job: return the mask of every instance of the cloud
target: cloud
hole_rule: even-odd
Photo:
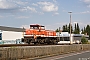
[[[19,9],[20,7],[15,4],[15,3],[10,0],[0,0],[0,12],[5,13],[9,13],[12,12],[10,13],[15,12],[19,11]]]
[[[28,2],[24,2],[20,0],[16,1],[12,0],[0,0],[0,12],[5,13],[13,13],[26,11],[33,12],[37,12],[35,8],[34,7],[30,7],[28,4]]]
[[[49,6],[45,6],[41,9],[43,9],[43,11],[49,12],[53,11],[57,11],[58,9],[59,8],[54,6],[56,5],[51,5]]]
[[[15,7],[17,6],[9,1],[5,0],[0,0],[0,9],[10,9]]]
[[[33,12],[37,12],[35,8],[28,6],[26,8],[31,11]]]
[[[0,16],[1,19],[3,16]]]
[[[28,29],[31,28],[29,26],[31,25],[23,25],[19,28],[23,28]]]
[[[90,0],[80,0],[82,1],[88,6],[86,7],[90,7]]]
[[[32,3],[33,6],[38,6],[38,4]]]
[[[83,0],[83,2],[88,3],[90,3],[90,0]]]
[[[45,14],[42,12],[41,12],[37,12],[41,15]]]
[[[18,16],[20,17],[16,17],[21,19],[26,18],[30,18],[27,16]]]
[[[17,1],[13,1],[19,5],[25,5],[29,3],[27,2]]]
[[[84,11],[82,12],[78,12],[72,14],[90,14],[90,11]]]
[[[65,25],[69,25],[69,23],[65,22],[59,22],[54,24],[48,25],[46,25],[47,29],[51,29],[55,30],[60,27],[61,31],[64,24]],[[74,22],[72,20],[72,25],[74,29],[75,23],[78,23],[81,30],[83,28],[88,24],[89,24],[90,26],[90,22],[87,22],[89,23],[85,22],[82,22],[82,19],[81,21],[79,20],[78,20]],[[87,23],[86,25],[85,23],[86,23]]]
[[[52,1],[56,3],[58,2],[55,0]]]
[[[67,24],[67,22],[59,22],[57,23],[46,25],[45,24],[46,28],[46,29],[53,30],[55,30],[60,27],[61,31],[62,30],[62,26]]]
[[[74,20],[72,23],[72,24],[74,28],[76,23],[77,24],[78,22],[80,29],[81,29],[87,26],[88,25],[90,25],[90,22],[79,20]],[[85,23],[86,23],[86,24],[85,25]]]
[[[80,12],[81,14],[85,14],[90,13],[90,11],[83,11],[85,12]]]
[[[89,7],[90,7],[90,5],[86,6]]]
[[[36,9],[33,7],[27,6],[28,7],[23,7],[23,8],[19,10],[21,11],[28,11],[32,12],[37,13]]]
[[[53,14],[58,15],[60,14],[57,12]]]
[[[42,6],[40,7],[43,11],[48,12],[58,11],[58,6],[53,3],[49,2],[38,2],[39,6],[40,5]]]
[[[66,10],[62,10],[64,12],[68,12]]]
[[[76,24],[79,22],[72,22]]]
[[[60,13],[56,12],[51,16],[60,15],[58,14]]]
[[[78,23],[80,27],[80,29],[81,29],[87,26],[88,25],[90,25],[90,22],[78,22]],[[86,23],[88,24],[85,24]]]
[[[25,12],[38,13],[42,15],[43,14],[45,13],[43,12],[54,12],[55,15],[59,15],[56,13],[58,10],[58,5],[56,4],[57,2],[58,1],[54,0],[51,2],[46,2],[48,1],[44,2],[46,1],[36,2],[35,4],[35,2],[31,4],[27,2],[30,2],[28,0],[24,1],[20,0],[0,0],[0,12],[3,13],[18,13],[19,12],[20,13]]]

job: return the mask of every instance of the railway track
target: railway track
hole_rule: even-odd
[[[8,47],[21,46],[40,46],[53,45],[71,45],[69,44],[1,44],[0,47]]]
[[[46,46],[48,44],[3,44],[1,45],[0,46],[1,47],[9,47],[20,46]],[[48,45],[52,45],[54,44],[50,44]]]
[[[0,47],[9,47],[20,46],[42,46],[40,45],[29,44],[1,44]]]

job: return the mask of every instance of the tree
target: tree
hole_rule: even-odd
[[[86,32],[86,28],[84,26],[84,35]]]
[[[59,32],[59,29],[56,29],[56,32]]]
[[[63,28],[63,32],[65,32],[65,25],[63,25],[62,30]]]
[[[77,34],[77,27],[75,23],[74,34]]]
[[[81,39],[82,44],[87,44],[88,42],[88,40],[83,36]]]
[[[78,22],[77,25],[77,34],[79,34],[80,30]]]
[[[68,30],[67,25],[63,25],[62,30],[63,28],[63,32],[68,32]]]
[[[86,34],[86,32],[89,36],[89,40],[90,38],[90,25],[87,25],[87,26],[82,29],[81,28],[82,34]],[[69,25],[63,25],[62,29],[64,29],[61,31],[66,32],[70,33],[70,22]],[[76,25],[75,23],[74,34],[79,34],[80,30],[78,22]],[[73,33],[73,26],[71,24],[71,33]],[[59,32],[59,29],[56,29],[56,32]]]
[[[85,35],[86,29],[86,28],[85,27],[81,29],[83,35],[84,33]]]
[[[84,30],[82,29],[81,28],[82,34],[84,34]]]
[[[65,26],[66,32],[68,32],[68,28],[66,24]]]
[[[70,34],[70,24],[69,22],[68,31]],[[73,31],[72,25],[71,24],[71,34]]]
[[[89,25],[87,25],[86,28],[86,32],[89,36],[89,30],[90,32],[89,28]]]
[[[86,32],[88,36],[89,34],[89,40],[90,38],[90,26],[88,24],[86,27]]]
[[[74,34],[79,34],[80,30],[78,22],[76,25],[75,23]]]
[[[90,25],[89,27],[88,31],[89,29],[88,35],[89,33],[89,40],[90,38]]]
[[[83,35],[84,34],[86,33],[86,28],[85,27],[81,29]]]
[[[77,29],[77,27],[75,23],[75,32]]]

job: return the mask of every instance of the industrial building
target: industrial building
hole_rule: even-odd
[[[69,45],[70,41],[70,34],[67,32],[61,32],[61,34],[59,35],[59,33],[57,33],[57,37],[58,36],[60,36],[60,37],[60,41],[57,43],[62,44],[67,44],[68,43]],[[85,37],[88,41],[89,36],[88,35],[80,34],[71,34],[71,42],[74,43],[81,43],[81,40],[82,36],[86,36]]]
[[[21,28],[16,28],[10,27],[0,26],[0,41],[4,43],[14,43],[12,44],[16,43],[16,40],[21,40],[19,39],[23,38],[23,36],[25,29]]]

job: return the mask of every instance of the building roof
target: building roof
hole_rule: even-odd
[[[20,32],[24,32],[26,30],[23,28],[16,28],[12,27],[0,26],[0,30],[5,31],[11,31]]]
[[[78,34],[71,34],[72,37],[80,37],[84,36],[88,38],[89,36],[90,35]],[[61,32],[60,37],[70,37],[70,34],[67,32]],[[59,32],[57,32],[56,35],[59,36]]]

